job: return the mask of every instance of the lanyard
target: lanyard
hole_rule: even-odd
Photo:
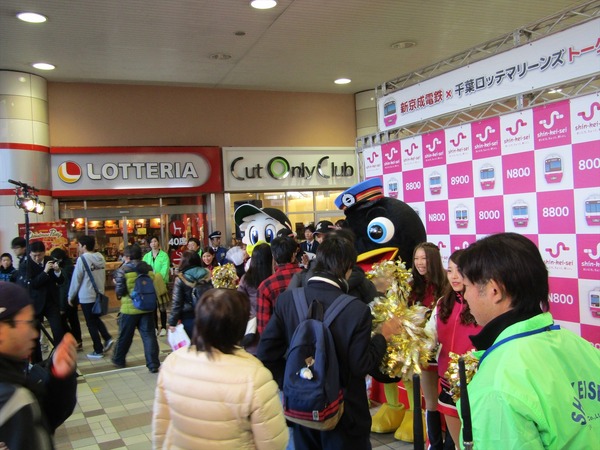
[[[536,334],[547,331],[556,330],[560,329],[559,325],[554,324],[552,325],[533,330],[513,335],[501,340],[490,347],[485,351],[479,361],[479,365],[480,367],[483,361],[493,350],[507,342],[516,339]]]

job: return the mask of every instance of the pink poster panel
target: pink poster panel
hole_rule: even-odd
[[[394,141],[387,143],[381,145],[382,154],[383,174],[388,174],[392,173],[401,172],[401,160],[400,141]]]
[[[426,229],[428,234],[449,234],[449,224],[448,201],[443,200],[441,201],[431,201],[426,203]]]
[[[546,234],[571,233],[575,234],[574,202],[572,189],[563,191],[547,192],[537,192],[537,199],[539,233]]]
[[[600,182],[600,141],[592,141],[576,144],[572,144],[573,160],[574,182],[575,188],[597,187]]]
[[[473,198],[473,169],[471,160],[466,162],[456,163],[447,165],[447,174],[448,196],[449,199],[467,198]]]
[[[423,170],[412,170],[403,172],[403,197],[404,201],[408,203],[424,201],[424,193]]]
[[[456,250],[465,249],[472,243],[476,241],[476,235],[450,235],[451,254]]]
[[[539,149],[570,144],[571,142],[570,115],[569,100],[563,101],[542,106],[533,109],[534,125],[534,141],[535,149]]]
[[[600,350],[600,326],[595,326],[591,325],[581,324],[581,337],[588,341],[598,349]]]
[[[578,283],[576,279],[570,279],[549,277],[549,297],[550,311],[555,319],[578,323],[580,320],[578,296]]]
[[[587,235],[582,234],[576,235],[577,251],[578,277],[582,279],[600,280],[600,233]]]
[[[476,231],[478,235],[486,235],[505,231],[504,230],[504,213],[503,196],[491,196],[493,197],[479,198],[475,198],[475,215]]]

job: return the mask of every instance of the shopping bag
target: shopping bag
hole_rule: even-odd
[[[169,330],[168,335],[168,342],[173,350],[174,351],[182,347],[189,346],[191,342],[190,339],[184,329],[183,324],[179,324],[175,327],[175,331]]]
[[[92,308],[92,313],[96,315],[102,316],[107,314],[108,308],[109,298],[104,294],[97,292],[95,302]]]

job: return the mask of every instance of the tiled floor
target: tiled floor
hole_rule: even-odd
[[[85,324],[81,316],[82,329],[84,333],[84,351],[79,354],[78,403],[73,414],[55,433],[56,450],[69,450],[74,449],[97,450],[120,449],[143,450],[151,449],[151,421],[154,392],[157,374],[150,374],[145,365],[142,343],[137,332],[127,359],[127,367],[123,369],[115,369],[110,362],[110,354],[99,360],[89,360],[85,355],[92,350]],[[371,434],[371,440],[374,450],[410,450],[414,445],[393,439],[393,434]],[[116,313],[111,313],[102,319],[115,338],[117,334]],[[159,342],[161,362],[171,352],[165,337],[160,337]]]

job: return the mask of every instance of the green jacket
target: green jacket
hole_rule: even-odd
[[[473,447],[478,450],[588,449],[597,445],[600,440],[600,351],[588,342],[566,329],[544,331],[554,323],[550,313],[543,313],[507,327],[494,342],[495,347],[481,361],[484,351],[475,352],[480,359],[479,369],[468,386],[473,432]],[[510,339],[502,344],[497,344],[506,338]],[[532,333],[526,336],[517,336],[522,333]],[[460,401],[457,407],[460,413]]]
[[[149,313],[146,311],[142,311],[134,307],[131,299],[129,293],[134,289],[135,283],[138,273],[146,273],[152,278],[158,299],[158,307],[162,309],[168,304],[169,300],[166,285],[161,277],[157,277],[150,269],[152,268],[146,263],[139,260],[133,260],[122,265],[115,273],[115,291],[117,296],[121,301],[120,313],[125,314],[132,315]]]
[[[155,258],[153,258],[152,251],[148,252],[143,256],[142,260],[151,266],[153,272],[161,275],[165,283],[168,283],[169,279],[170,259],[167,253],[161,249]]]

